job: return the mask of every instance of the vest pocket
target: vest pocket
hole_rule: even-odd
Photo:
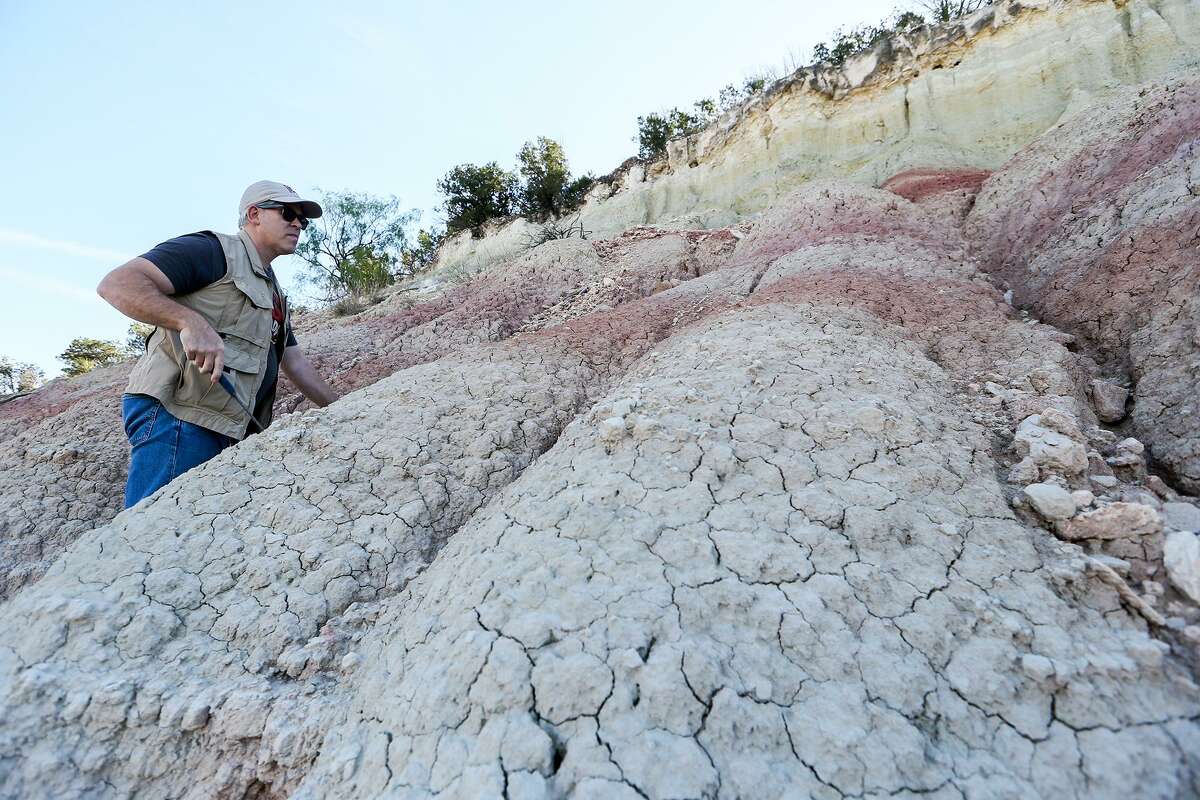
[[[258,372],[259,352],[267,346],[265,342],[261,345],[241,340],[241,337],[230,335],[222,335],[224,342],[224,363],[227,368],[245,373],[254,373]]]
[[[273,305],[271,284],[268,280],[259,276],[246,277],[238,275],[234,277],[234,284],[251,302],[255,306],[261,309],[272,309]]]
[[[227,348],[240,349],[251,353],[268,347],[270,343],[271,325],[272,321],[270,312],[260,311],[247,306],[235,321],[218,329],[218,333],[225,341]]]

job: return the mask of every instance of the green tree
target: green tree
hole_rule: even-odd
[[[116,341],[96,339],[87,337],[77,337],[70,342],[66,350],[57,357],[66,365],[63,371],[66,376],[73,377],[87,373],[97,368],[112,365],[126,358],[127,354],[122,346]]]
[[[437,188],[445,198],[443,209],[447,220],[446,225],[449,233],[470,229],[478,234],[481,226],[490,219],[511,215],[514,209],[518,188],[516,176],[492,162],[483,166],[464,164],[456,166],[438,181]]]
[[[899,14],[896,19],[894,26],[895,30],[901,32],[909,32],[921,27],[925,24],[924,18],[918,13],[911,11],[906,11]]]
[[[124,347],[125,353],[131,357],[139,357],[145,353],[148,338],[156,328],[148,323],[135,321],[128,327]]]
[[[813,62],[825,62],[840,67],[849,57],[872,47],[879,41],[888,37],[899,31],[908,31],[920,26],[924,21],[920,15],[910,11],[901,13],[891,19],[886,19],[877,25],[866,25],[847,30],[840,28],[834,32],[832,47],[823,42],[817,44],[813,49]]]
[[[534,219],[557,217],[578,207],[594,181],[590,174],[572,180],[565,153],[560,144],[546,137],[540,137],[534,142],[527,142],[517,154],[518,168],[523,181],[519,189],[518,206],[522,213]]]
[[[667,116],[656,113],[652,113],[638,117],[638,140],[639,148],[638,155],[642,160],[650,161],[666,153],[667,143],[672,135],[672,126]]]
[[[666,154],[667,144],[670,139],[697,133],[715,119],[718,107],[713,100],[706,98],[693,103],[694,114],[675,107],[663,114],[652,113],[638,119],[638,128],[639,158],[649,161]]]
[[[927,12],[934,23],[944,23],[969,14],[983,7],[989,0],[920,0],[917,5]]]
[[[368,194],[344,191],[321,193],[322,217],[313,220],[295,254],[306,266],[299,276],[301,282],[315,287],[327,303],[353,296],[366,296],[393,282],[400,275],[407,274],[401,256],[407,244],[407,227],[419,217],[417,210],[402,212],[397,197],[381,198]]]
[[[401,254],[401,260],[407,270],[412,273],[419,272],[429,267],[434,261],[437,251],[445,237],[445,232],[435,228],[428,230],[422,228],[417,232],[415,244],[411,244],[405,247]]]
[[[25,362],[16,362],[6,356],[0,356],[0,394],[11,394],[31,391],[39,387],[44,382],[44,372],[33,363]]]

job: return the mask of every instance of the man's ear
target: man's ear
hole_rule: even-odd
[[[258,217],[261,213],[262,210],[256,206],[249,206],[246,210],[246,224],[248,225],[252,223],[257,224],[258,222]]]

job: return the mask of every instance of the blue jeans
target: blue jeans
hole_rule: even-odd
[[[176,418],[155,398],[138,394],[125,394],[122,399],[124,427],[132,449],[125,498],[125,509],[130,507],[190,469],[212,458],[235,442],[232,438]]]

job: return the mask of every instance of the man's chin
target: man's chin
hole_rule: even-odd
[[[280,255],[289,255],[294,253],[298,245],[298,238],[284,237],[280,246]]]

